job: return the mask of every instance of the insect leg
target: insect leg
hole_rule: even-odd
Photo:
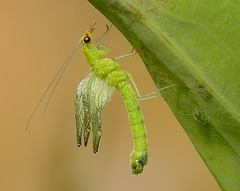
[[[129,56],[135,55],[138,51],[142,49],[142,47],[138,50],[133,52],[134,48],[129,54],[127,54],[113,58],[114,61],[121,60],[119,59],[125,58]]]
[[[138,97],[138,101],[139,101],[155,98],[159,97],[162,95],[150,96],[153,94],[169,88],[173,87],[177,85],[180,85],[178,84],[174,84],[161,88],[151,92],[144,95],[141,95],[134,80],[135,79],[133,79],[131,74],[129,74],[129,78],[131,81],[134,87],[139,98]]]
[[[103,35],[98,39],[97,44],[97,48],[99,51],[101,55],[105,55],[109,53],[110,49],[107,48],[102,45],[102,43],[110,29],[111,29],[112,25],[112,23],[110,26],[106,25],[107,29]]]
[[[142,96],[139,91],[135,82],[134,79],[133,79],[131,74],[127,74],[130,76],[128,76],[132,83],[139,98],[140,97],[141,99]]]
[[[119,60],[123,58],[125,58],[132,55],[134,55],[138,52],[131,52],[131,53],[124,55],[113,58],[113,60]]]
[[[139,98],[138,97],[138,101],[141,101],[150,99],[154,98],[161,97],[161,95],[149,96],[153,94],[169,88],[173,87],[177,85],[180,85],[178,84],[173,84],[168,86],[167,86],[156,90],[148,93]]]

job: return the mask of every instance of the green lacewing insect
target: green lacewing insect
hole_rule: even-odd
[[[63,74],[78,46],[82,43],[82,51],[87,61],[91,68],[90,74],[80,82],[77,88],[76,99],[75,105],[76,105],[77,142],[78,148],[82,143],[82,133],[84,140],[84,145],[87,146],[88,141],[92,125],[93,139],[93,151],[95,154],[98,150],[99,144],[102,132],[101,127],[101,113],[103,109],[109,101],[114,91],[118,90],[121,95],[127,110],[132,130],[132,134],[134,142],[134,148],[131,155],[131,161],[132,173],[135,175],[142,173],[143,169],[147,162],[148,154],[148,149],[146,135],[146,131],[143,118],[138,101],[149,99],[156,97],[160,97],[161,95],[149,96],[160,91],[178,85],[174,84],[154,91],[142,96],[141,95],[132,77],[132,75],[125,71],[121,70],[122,66],[117,60],[136,54],[136,51],[128,54],[111,59],[109,58],[102,58],[101,55],[107,55],[111,50],[102,45],[103,40],[110,29],[112,25],[108,27],[106,31],[97,42],[97,47],[95,47],[91,41],[95,23],[88,31],[86,31],[68,57],[55,76],[42,96],[27,122],[26,128],[28,128],[29,123],[42,100],[49,89],[59,74],[60,75],[55,85],[44,110],[44,113],[53,94]],[[139,98],[137,99],[131,86],[128,82],[129,78],[133,85]]]

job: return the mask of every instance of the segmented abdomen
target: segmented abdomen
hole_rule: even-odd
[[[132,133],[134,141],[134,149],[131,155],[131,162],[132,170],[133,174],[137,174],[142,172],[143,168],[147,161],[147,152],[148,146],[147,148],[146,132],[143,118],[138,101],[137,100],[131,86],[129,85],[127,81],[123,81],[119,83],[118,83],[117,87],[116,87],[122,96],[128,112],[128,114],[132,129]]]

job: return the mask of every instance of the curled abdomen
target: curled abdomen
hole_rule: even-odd
[[[122,96],[128,112],[128,114],[132,129],[132,133],[134,141],[134,150],[132,151],[131,158],[131,165],[133,174],[137,175],[143,171],[143,167],[146,165],[147,161],[147,152],[148,148],[147,145],[146,132],[143,118],[138,101],[137,100],[131,86],[125,81],[118,83],[117,88],[118,90]]]

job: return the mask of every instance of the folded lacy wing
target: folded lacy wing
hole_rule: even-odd
[[[91,72],[87,77],[80,82],[77,88],[77,98],[75,103],[76,105],[76,114],[77,136],[77,143],[79,147],[81,145],[82,131],[84,126],[84,142],[86,147],[88,140],[91,128],[90,127],[90,123],[92,120],[93,140],[93,151],[95,154],[98,150],[99,143],[101,135],[101,112],[104,107],[109,101],[113,93],[116,88],[108,84],[105,80],[97,76],[95,72]]]

